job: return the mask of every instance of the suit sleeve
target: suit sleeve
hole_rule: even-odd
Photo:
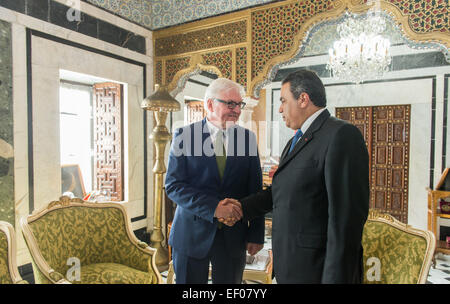
[[[324,173],[325,177],[325,182],[328,198],[328,225],[326,254],[322,279],[322,283],[353,283],[361,268],[361,241],[363,228],[368,215],[369,199],[369,179],[368,154],[364,140],[359,130],[351,124],[345,124],[338,131],[330,143],[326,156]]]
[[[198,189],[191,184],[188,174],[187,167],[186,150],[183,146],[182,129],[179,129],[175,132],[169,155],[168,167],[165,182],[165,187],[168,197],[179,206],[180,206],[197,216],[212,223],[214,222],[214,216],[215,210],[220,200],[216,193],[210,192],[204,189]]]
[[[254,145],[256,149],[250,149],[250,151],[256,150],[256,156],[250,155],[250,165],[248,187],[248,193],[251,194],[257,193],[257,192],[262,190],[262,174],[261,165],[258,152],[256,148],[257,145],[256,140],[254,133],[250,133],[250,145]],[[249,221],[249,228],[247,237],[247,241],[251,243],[263,244],[264,240],[265,220],[263,214]]]
[[[252,195],[250,195],[240,200],[242,206],[243,214],[244,219],[251,220],[259,216],[263,216],[265,214],[269,212],[273,209],[271,187],[269,187],[266,189],[258,192]]]

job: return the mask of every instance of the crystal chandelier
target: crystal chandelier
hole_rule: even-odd
[[[368,14],[366,18],[355,19],[347,13],[344,22],[338,25],[337,30],[340,36],[340,40],[336,41],[333,46],[329,51],[329,61],[326,68],[332,71],[332,76],[340,80],[350,81],[358,84],[368,79],[379,78],[386,72],[391,61],[390,51],[389,53],[390,44],[389,40],[379,35],[385,30],[386,24],[385,19],[374,14]]]

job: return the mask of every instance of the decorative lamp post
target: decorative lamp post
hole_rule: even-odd
[[[163,190],[163,176],[166,171],[164,160],[164,155],[166,143],[170,141],[171,136],[165,124],[168,112],[180,111],[180,105],[178,101],[170,95],[165,87],[155,84],[155,92],[150,96],[145,98],[141,103],[141,107],[149,111],[153,111],[156,124],[150,137],[154,142],[156,150],[156,162],[153,168],[154,180],[154,191],[153,195],[154,213],[154,217],[153,230],[150,239],[150,245],[157,250],[155,261],[158,268],[163,269],[168,265],[168,253],[165,247],[163,246],[164,236],[162,232],[162,212]]]

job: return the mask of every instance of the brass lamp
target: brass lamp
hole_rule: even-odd
[[[180,111],[180,103],[168,93],[166,87],[155,84],[155,91],[151,96],[147,97],[142,101],[141,106],[146,110],[153,111],[156,124],[150,137],[154,142],[156,150],[156,161],[153,168],[154,180],[154,193],[153,197],[154,211],[154,217],[153,230],[150,239],[150,245],[157,250],[155,261],[156,265],[160,270],[164,268],[168,265],[168,251],[163,247],[164,236],[162,232],[162,212],[163,190],[163,175],[166,171],[164,160],[164,154],[166,143],[170,141],[171,136],[165,124],[168,112]]]

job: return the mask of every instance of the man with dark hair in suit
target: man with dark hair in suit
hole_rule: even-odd
[[[262,189],[262,175],[255,134],[247,129],[240,127],[236,123],[245,104],[242,100],[244,93],[243,87],[229,79],[219,78],[211,83],[205,92],[204,105],[208,116],[200,121],[179,129],[175,133],[170,152],[165,186],[168,197],[177,204],[177,207],[169,237],[169,243],[173,249],[173,262],[177,283],[204,284],[208,282],[209,263],[212,265],[212,283],[241,284],[246,258],[246,250],[253,256],[264,246],[264,217],[255,217],[250,221],[240,221],[232,227],[224,226],[218,219],[231,217],[238,218],[242,216],[240,208],[223,200],[227,197],[243,198]]]
[[[367,218],[369,205],[369,183],[368,152],[362,134],[355,126],[331,116],[326,107],[325,89],[320,79],[313,71],[299,70],[287,76],[282,82],[279,111],[282,115],[287,127],[296,130],[296,134],[287,144],[281,156],[279,166],[273,177],[272,186],[263,191],[239,200],[242,207],[244,218],[250,219],[273,210],[272,237],[275,276],[278,283],[361,283],[363,276],[363,251],[361,243],[363,228]],[[238,200],[228,200],[239,206]]]

